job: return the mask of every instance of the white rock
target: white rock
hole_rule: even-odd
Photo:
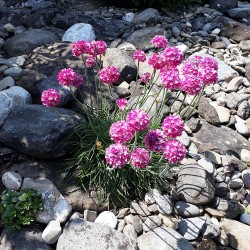
[[[212,33],[213,34],[217,35],[222,31],[218,28],[217,28],[213,30]]]
[[[13,33],[15,32],[15,28],[14,25],[10,24],[12,23],[8,23],[4,25],[3,28],[7,31]]]
[[[213,174],[215,172],[215,168],[213,163],[208,159],[207,158],[203,158],[199,160],[198,161],[197,163],[204,168],[210,173]]]
[[[134,16],[135,14],[131,12],[128,13],[127,12],[123,18],[123,20],[130,23],[133,22]]]
[[[241,213],[240,220],[241,222],[246,224],[250,225],[250,214],[244,213],[242,215]]]
[[[118,221],[116,217],[112,212],[108,211],[103,211],[105,212],[100,213],[98,217],[96,218],[95,223],[99,223],[107,225],[111,227],[111,228],[115,228],[117,224]]]
[[[215,152],[211,151],[205,151],[205,157],[209,159],[209,160],[215,164],[221,165],[222,161],[222,159],[221,155]]]
[[[190,142],[190,141],[189,137],[185,131],[183,131],[180,137],[179,135],[176,139],[180,141],[187,147],[189,146]]]
[[[119,220],[117,231],[122,232],[126,224],[125,220],[121,220],[120,222]]]
[[[146,192],[145,198],[146,199],[144,199],[147,205],[151,205],[155,203],[155,199],[154,198],[152,192],[148,192],[147,194]]]
[[[221,96],[219,96],[216,100],[217,104],[220,106],[225,106],[226,102],[226,101],[225,97]]]
[[[136,241],[137,239],[137,233],[134,227],[132,226],[134,225],[129,224],[125,226],[123,230],[123,232],[127,237],[132,239]]]
[[[175,46],[184,54],[188,51],[188,49],[187,45],[183,44]]]
[[[227,86],[227,90],[225,91],[229,92],[233,92],[237,91],[240,86],[241,85],[243,81],[243,77],[239,76],[240,77],[236,77],[231,80],[228,84]]]
[[[74,42],[82,40],[87,42],[95,40],[96,37],[94,31],[93,26],[89,24],[83,23],[77,23],[70,27],[65,33],[62,39],[62,41],[65,41]]]
[[[7,189],[13,190],[17,190],[21,187],[22,181],[22,177],[17,173],[11,171],[7,171],[9,172],[4,173],[2,177],[2,182]]]
[[[240,133],[241,135],[248,136],[250,135],[250,132],[246,124],[241,122],[237,122],[235,125],[235,127],[239,134]]]
[[[10,76],[8,76],[4,78],[0,81],[0,91],[5,89],[8,88],[15,86],[15,82],[13,78]]]
[[[229,122],[230,118],[230,113],[229,109],[226,108],[218,105],[216,102],[210,102],[210,105],[214,107],[218,114],[220,123],[225,123]]]
[[[250,165],[250,151],[245,149],[242,149],[240,154],[241,156],[241,160],[247,164],[248,165]]]
[[[50,221],[46,228],[44,230],[42,234],[42,238],[45,242],[49,244],[53,244],[57,241],[60,236],[62,232],[62,229],[60,225],[60,222],[53,220],[51,221]]]

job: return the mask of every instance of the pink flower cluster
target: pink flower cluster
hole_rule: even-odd
[[[181,64],[184,58],[184,56],[181,52],[177,47],[168,47],[164,50],[163,54],[166,59],[168,67],[175,67]]]
[[[59,105],[60,103],[61,97],[59,93],[54,89],[48,89],[50,90],[43,91],[41,96],[41,100],[42,104],[48,107],[54,107]]]
[[[181,135],[184,129],[184,123],[182,119],[179,116],[175,115],[170,115],[165,118],[162,123],[162,129],[167,136],[171,138],[175,138]]]
[[[166,68],[161,69],[160,78],[161,76],[162,83],[165,88],[172,90],[178,90],[180,89],[182,84],[181,80],[179,76],[179,72],[177,68],[173,67],[170,67],[166,73]]]
[[[164,148],[167,142],[167,138],[163,131],[159,129],[155,129],[157,130],[149,130],[144,139],[144,143],[147,149],[151,151],[159,152],[163,151]]]
[[[118,99],[117,98],[116,103],[117,105],[120,110],[124,110],[126,107],[128,101],[126,100],[128,99],[122,98]]]
[[[128,124],[132,129],[133,130],[138,132],[146,129],[148,126],[150,122],[150,119],[147,113],[144,111],[140,109],[134,109],[129,112],[126,118],[126,121]]]
[[[134,60],[139,60],[137,61],[142,62],[146,61],[146,56],[145,52],[141,50],[138,50],[134,52],[133,56]]]
[[[157,70],[158,69],[160,69],[166,66],[167,65],[167,61],[166,58],[163,53],[157,52],[159,53],[154,53],[153,55],[149,57],[148,64],[153,67],[153,68]]]
[[[87,57],[85,64],[87,68],[93,67],[96,63],[96,57],[91,55]]]
[[[143,169],[141,168],[146,168],[150,162],[150,158],[149,154],[147,150],[143,148],[138,148],[134,150],[131,155],[131,161],[132,165],[133,165],[137,168]]]
[[[77,87],[81,86],[84,82],[84,81],[81,75],[75,72],[70,68],[64,68],[58,73],[57,78],[58,82],[63,86],[72,86]]]
[[[120,75],[118,69],[116,67],[112,66],[108,66],[108,67],[101,69],[98,73],[98,75],[102,82],[106,84],[110,84],[114,83],[118,81]]]
[[[128,142],[133,138],[134,134],[134,132],[127,123],[128,122],[122,121],[118,121],[114,123],[113,123],[110,128],[109,134],[111,138],[111,139],[117,143],[124,143]]]
[[[93,41],[89,42],[81,41],[76,41],[78,42],[74,42],[72,46],[72,51],[73,55],[78,56],[82,56],[80,55],[86,54],[94,56],[100,55],[105,53],[107,49],[107,44],[103,41]]]
[[[151,77],[151,74],[148,72],[143,73],[140,77],[140,82],[144,84],[146,84],[150,81]]]
[[[156,35],[151,41],[153,45],[157,48],[166,48],[168,44],[168,41],[165,36],[160,35]]]
[[[179,161],[183,160],[187,152],[185,146],[179,141],[175,139],[171,140],[169,140],[166,145],[163,153],[164,157],[169,163],[174,164],[178,163]]]

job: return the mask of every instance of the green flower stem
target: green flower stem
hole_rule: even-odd
[[[181,91],[178,91],[178,92],[174,100],[170,105],[167,110],[166,113],[170,112],[171,114],[171,109],[176,100],[178,99],[181,93]]]
[[[66,119],[70,119],[70,117],[66,115],[63,115],[58,112],[55,107],[52,107],[54,112],[61,117],[65,117]]]
[[[177,112],[177,114],[180,114],[181,111],[186,99],[187,95],[187,93],[185,93],[184,96],[184,98]]]
[[[148,111],[146,112],[149,113],[151,110],[154,104],[154,103],[157,103],[157,99],[160,94],[163,88],[163,86],[162,85],[155,98],[154,98],[154,101],[152,103]],[[157,105],[157,104],[156,105]],[[157,108],[157,107],[156,107]]]
[[[159,161],[160,164],[164,158],[164,155],[162,155]]]

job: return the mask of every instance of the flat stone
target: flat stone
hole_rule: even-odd
[[[173,208],[173,202],[170,196],[166,195],[161,195],[158,190],[154,189],[153,192],[153,196],[155,200],[155,202],[157,206],[160,213],[165,214],[167,215],[172,214]]]
[[[236,77],[234,78],[228,83],[226,91],[229,92],[233,92],[237,91],[240,86],[241,85],[243,81],[243,77],[239,76],[240,77]]]
[[[176,210],[179,215],[185,217],[193,217],[198,216],[200,215],[202,211],[198,206],[188,203],[182,201],[178,201],[177,203],[176,201],[175,208]]]
[[[160,226],[161,226],[162,222],[161,216],[160,218],[158,215],[155,215],[151,216],[147,217],[147,218],[143,224],[143,231],[146,232],[150,231],[151,230]]]
[[[8,76],[4,78],[0,81],[0,91],[5,90],[3,89],[9,88],[15,86],[15,82],[13,78],[10,76]]]
[[[172,249],[179,250],[194,250],[193,246],[184,238],[177,232],[171,228],[170,228],[163,226],[153,229],[153,230],[142,235],[138,238],[138,246],[140,250],[174,250]]]
[[[150,212],[149,212],[146,204],[141,202],[137,203],[135,202],[131,202],[130,208],[130,212],[133,214],[138,214],[142,216],[149,216],[150,214]]]
[[[117,224],[117,222],[118,222],[116,217],[112,212],[108,211],[103,211],[105,212],[100,213],[96,219],[95,218],[95,223],[99,223],[104,224],[112,228],[115,228]]]
[[[215,170],[215,167],[211,160],[210,160],[207,158],[202,158],[196,162],[198,163],[198,164],[205,169],[211,174],[214,174]]]
[[[9,68],[4,71],[4,75],[8,76],[15,77],[19,76],[22,71],[22,68],[18,67],[20,66],[17,66]]]
[[[178,229],[178,220],[172,215],[167,215],[159,214],[160,218],[162,218],[162,221],[165,226],[173,229],[176,230]]]
[[[49,222],[49,223],[45,229],[42,234],[42,238],[45,242],[49,244],[53,244],[57,241],[60,236],[62,232],[62,229],[60,225],[60,222],[53,220]]]
[[[100,245],[103,250],[114,250],[121,249],[132,250],[136,250],[136,242],[130,238],[106,225],[97,223],[93,223],[83,220],[79,214],[75,213],[70,219],[70,220],[66,225],[61,236],[60,237],[57,244],[57,250],[68,250],[72,249],[85,250],[93,250],[100,249]]]
[[[11,171],[7,171],[9,172],[4,173],[2,177],[2,182],[7,189],[13,190],[17,190],[21,187],[22,181],[22,177],[17,173]]]

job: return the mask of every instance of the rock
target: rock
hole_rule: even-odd
[[[235,122],[235,127],[238,133],[244,136],[249,136],[250,132],[248,128],[245,123],[241,122],[237,122],[236,124]]]
[[[1,235],[1,245],[0,249],[3,250],[12,250],[17,247],[18,249],[19,250],[32,250],[37,249],[50,250],[54,249],[42,240],[42,235],[43,227],[39,225],[34,225],[30,226],[23,227],[19,230],[14,232],[4,229],[4,230]]]
[[[229,17],[233,18],[234,19],[238,19],[240,20],[245,19],[249,21],[250,21],[250,4],[248,7],[244,7],[244,5],[238,8],[234,8],[229,10],[228,13]]]
[[[155,214],[153,213],[158,213],[159,211],[158,210],[158,206],[155,204],[153,204],[149,206],[148,207],[149,212]]]
[[[60,225],[60,222],[56,221],[57,220],[53,220],[49,222],[49,223],[45,229],[42,234],[42,238],[45,242],[49,244],[53,244],[57,241],[60,236],[62,232],[62,229]]]
[[[171,215],[167,215],[159,214],[159,217],[162,218],[162,221],[165,226],[173,229],[176,230],[178,229],[178,221],[175,217]]]
[[[112,228],[115,228],[117,224],[117,222],[118,222],[116,217],[112,212],[108,211],[103,211],[105,212],[100,213],[96,219],[95,218],[95,223],[99,223],[104,224]]]
[[[132,240],[123,234],[113,229],[106,225],[97,223],[93,223],[83,220],[76,212],[70,219],[70,220],[66,225],[61,236],[60,237],[57,244],[57,250],[67,250],[71,249],[88,250],[95,250],[100,248],[100,245],[103,250],[114,250],[118,249],[135,250],[136,248],[136,243]]]
[[[241,158],[241,160],[247,164],[248,165],[250,165],[250,150],[242,149],[240,154]]]
[[[97,213],[96,211],[86,210],[84,212],[84,220],[91,222],[95,222],[95,221],[97,217]]]
[[[126,224],[125,220],[121,220],[120,222],[119,220],[119,223],[117,227],[117,231],[120,232],[122,232]]]
[[[216,220],[218,224],[211,223],[213,222],[211,220],[207,221],[203,235],[204,237],[209,238],[217,238],[220,234],[220,229],[218,220],[216,218]]]
[[[212,147],[217,147],[222,155],[228,150],[236,151],[239,155],[243,148],[249,150],[250,150],[250,142],[247,140],[241,135],[235,131],[229,128],[224,126],[218,127],[213,126],[206,122],[203,122],[203,123],[200,130],[195,134],[194,135],[198,142],[203,143],[209,143],[214,146]]]
[[[250,225],[250,214],[246,213],[243,213],[242,215],[241,213],[240,220],[242,223]]]
[[[28,155],[40,158],[49,158],[58,157],[63,155],[71,150],[70,146],[64,143],[65,138],[80,121],[85,122],[85,120],[82,120],[77,113],[69,110],[57,108],[58,113],[62,115],[61,117],[51,109],[41,105],[27,105],[17,108],[8,116],[0,130],[0,141],[14,148],[15,149]],[[68,116],[66,120],[64,116]],[[11,87],[14,88],[21,88],[19,87]]]
[[[170,196],[166,195],[161,195],[158,190],[154,189],[153,192],[153,196],[155,200],[155,202],[158,208],[158,211],[163,214],[168,215],[172,214],[173,208],[173,202]]]
[[[206,54],[206,51],[202,50],[202,51],[194,53],[191,57],[195,56],[195,55],[203,57],[208,57],[213,59],[217,61],[218,65],[218,80],[219,82],[227,80],[231,80],[234,77],[238,76],[238,72],[233,69],[222,61],[217,58],[212,56],[208,54]]]
[[[10,33],[14,33],[15,32],[15,28],[14,25],[10,24],[12,23],[8,23],[6,24],[2,27]]]
[[[137,239],[137,233],[134,227],[132,226],[134,225],[129,224],[125,226],[123,230],[124,235],[128,236],[126,237],[133,239],[136,243]]]
[[[237,108],[239,103],[243,101],[248,99],[250,96],[249,94],[242,94],[234,93],[234,92],[227,95],[226,96],[226,103],[227,107],[232,108],[230,109],[235,109]]]
[[[235,8],[239,5],[238,4],[237,0],[209,0],[208,2],[210,7],[217,10],[224,12],[225,12],[233,8]]]
[[[214,174],[215,170],[214,163],[213,165],[212,161],[207,158],[202,158],[196,162],[198,163],[198,164],[211,174]]]
[[[151,205],[155,203],[155,198],[154,200],[153,192],[148,192],[147,194],[146,192],[145,198],[146,199],[144,199],[147,205]]]
[[[150,231],[151,230],[160,226],[161,226],[162,222],[162,221],[161,217],[157,216],[158,215],[155,215],[151,216],[147,217],[147,218],[143,224],[143,231],[146,232]]]
[[[157,27],[148,27],[136,31],[131,34],[127,40],[127,42],[131,43],[132,44],[138,49],[144,50],[148,50],[153,48],[153,46],[151,42],[152,38],[156,35],[164,35],[165,30],[161,28]]]
[[[123,18],[123,20],[130,23],[134,21],[133,20],[135,15],[133,12],[129,12],[128,14],[127,12]]]
[[[43,210],[38,212],[36,215],[36,221],[47,224],[52,220],[56,220],[60,222],[65,222],[67,218],[70,214],[72,210],[72,206],[69,204],[58,190],[53,184],[51,181],[45,178],[39,178],[34,180],[27,177],[23,179],[23,183],[21,189],[33,189],[37,191],[38,193],[42,195],[43,203]]]
[[[215,152],[211,151],[205,151],[205,157],[211,161],[213,163],[217,165],[221,165],[222,163],[222,156],[219,154]]]
[[[221,183],[216,183],[215,195],[219,197],[220,197],[224,198],[228,196],[230,191],[227,184],[223,182]]]
[[[202,118],[203,118],[208,122],[211,124],[219,124],[220,122],[218,114],[215,108],[209,104],[209,101],[205,98],[201,98],[200,103],[199,101],[198,111]]]
[[[200,208],[192,204],[181,201],[177,201],[179,202],[176,202],[175,207],[176,210],[179,215],[185,217],[192,217],[199,216],[201,214],[202,210],[200,210]]]
[[[119,70],[120,76],[120,81],[125,81],[129,83],[134,80],[135,80],[137,72],[137,69],[134,60],[125,52],[119,49],[113,48],[109,49],[107,49],[104,59],[104,67],[109,66],[114,66]]]
[[[140,24],[145,23],[151,26],[157,24],[160,18],[160,17],[159,13],[157,9],[149,8],[148,8],[136,15],[135,16],[133,22],[136,24]]]
[[[227,235],[229,240],[230,246],[236,249],[248,249],[249,247],[250,242],[250,238],[248,237],[250,233],[250,226],[248,226],[244,224],[234,220],[224,219],[221,223],[221,227],[225,232]]]
[[[0,128],[1,126],[10,113],[19,107],[28,104],[30,104],[32,101],[30,94],[27,91],[20,87],[15,86],[0,92]]]
[[[247,101],[243,101],[243,102],[239,104],[237,112],[237,115],[241,118],[245,120],[248,118],[249,118],[250,114],[250,103]]]
[[[130,212],[133,214],[138,214],[142,216],[149,216],[150,214],[150,212],[148,210],[147,205],[141,202],[137,203],[135,202],[131,202],[130,208]]]
[[[236,77],[234,78],[228,83],[226,91],[229,92],[236,92],[242,83],[243,81],[243,77],[239,76],[240,77]]]
[[[194,250],[194,249],[190,243],[177,232],[173,229],[164,226],[153,229],[153,230],[142,235],[138,238],[138,246],[140,250],[173,250],[171,249],[180,250]]]
[[[8,76],[15,77],[19,76],[22,71],[22,69],[20,67],[17,66],[9,68],[4,71],[4,75]]]
[[[179,35],[180,37],[181,31],[177,28],[179,27],[173,26],[175,27],[172,27],[171,31],[174,37],[177,38]]]
[[[18,57],[13,57],[5,60],[4,64],[5,62],[5,66],[6,64],[8,67],[12,67],[19,66],[19,67],[23,66],[23,65],[25,61],[25,57],[23,56],[16,56]]]
[[[250,51],[250,40],[244,40],[246,41],[241,41],[239,44],[240,49],[243,51]]]
[[[207,208],[206,206],[205,211],[215,218],[218,218],[219,219],[224,217],[224,214],[220,212],[215,209],[208,207]]]
[[[21,187],[22,181],[22,177],[17,173],[11,171],[7,171],[9,172],[4,173],[2,177],[2,182],[7,189],[13,190],[17,190]]]
[[[244,170],[243,170],[242,174],[242,178],[245,186],[248,190],[250,187],[250,170],[248,169]]]
[[[244,185],[243,181],[239,178],[234,178],[236,179],[232,179],[229,183],[228,185],[230,189],[241,189]]]
[[[10,76],[8,76],[4,78],[0,81],[0,91],[5,90],[3,89],[9,88],[15,86],[15,82],[13,78]]]
[[[96,37],[94,31],[93,26],[89,24],[83,23],[76,23],[67,30],[64,35],[62,39],[62,41],[75,42],[83,40],[84,41],[89,42],[95,40]]]
[[[32,50],[38,47],[43,45],[57,42],[59,39],[58,37],[49,31],[40,29],[31,29],[6,40],[4,45],[3,48],[7,53],[10,57],[26,54],[30,53]]]
[[[210,105],[213,106],[217,113],[219,118],[219,122],[222,123],[228,123],[230,119],[230,113],[229,109],[226,108],[218,105],[216,102],[210,102]]]
[[[143,228],[143,224],[141,218],[137,215],[134,216],[130,214],[131,215],[126,216],[125,219],[125,220],[127,224],[132,224],[138,234],[140,234],[141,233]]]
[[[234,20],[224,16],[218,16],[212,21],[212,25],[214,25],[222,30],[221,33],[222,36],[228,37],[232,39],[237,42],[239,42],[245,40],[249,40],[250,38],[250,27],[244,24],[234,21]]]
[[[214,201],[214,205],[213,206],[217,211],[218,212],[224,215],[226,218],[230,219],[234,219],[243,212],[244,212],[241,205],[236,201],[229,200],[229,201],[224,199],[218,198],[217,197]]]
[[[180,220],[179,225],[179,230],[185,239],[189,240],[193,240],[197,239],[203,228],[206,222],[206,218],[204,217],[193,217],[195,218],[182,219]]]
[[[215,185],[212,176],[203,168],[198,165],[187,165],[182,167],[181,167],[179,172],[178,175],[177,183],[176,185],[178,194],[181,200],[196,205],[204,205],[210,203],[214,196],[215,190]],[[195,175],[191,174],[195,172]]]

